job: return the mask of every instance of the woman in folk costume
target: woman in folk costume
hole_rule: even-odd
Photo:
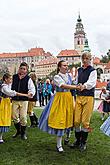
[[[57,150],[58,152],[62,152],[64,151],[62,147],[62,137],[64,134],[66,128],[69,128],[73,126],[73,115],[74,111],[73,100],[70,90],[71,89],[79,89],[79,87],[75,85],[70,85],[72,84],[72,80],[70,76],[67,72],[68,70],[68,63],[62,60],[58,64],[57,72],[58,74],[54,76],[54,82],[56,86],[56,92],[51,98],[49,102],[42,113],[39,120],[39,128],[43,131],[45,131],[49,133],[50,134],[56,134],[57,136]]]
[[[2,138],[4,132],[8,132],[9,128],[9,127],[11,124],[11,104],[10,97],[17,96],[24,96],[28,97],[28,95],[26,94],[19,93],[13,90],[11,90],[11,87],[12,77],[9,73],[5,73],[3,77],[3,85],[2,83],[1,88],[2,96],[0,106],[0,143],[3,143],[4,142]]]

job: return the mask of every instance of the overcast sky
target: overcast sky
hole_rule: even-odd
[[[101,55],[106,53],[110,47],[110,0],[0,0],[0,53],[7,52],[19,52],[26,51],[33,47],[42,47],[46,51],[50,51],[53,55],[57,55],[61,50],[66,49],[74,49],[74,34],[79,10],[81,16],[84,27],[85,32],[86,32],[90,48],[93,54],[100,57]]]

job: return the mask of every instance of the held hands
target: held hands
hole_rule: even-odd
[[[33,94],[32,93],[28,93],[28,98],[33,98]]]
[[[87,88],[86,87],[86,86],[81,84],[81,83],[77,85],[76,89],[82,91]]]

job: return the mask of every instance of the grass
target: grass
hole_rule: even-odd
[[[106,165],[104,164],[108,165],[110,164],[109,159],[110,161],[110,138],[101,133],[99,129],[102,122],[100,118],[100,116],[98,112],[94,112],[92,118],[91,123],[92,129],[93,127],[93,132],[89,134],[87,151],[86,151],[82,153],[78,150],[74,150],[69,148],[68,146],[64,146],[65,152],[62,154],[57,153],[55,148],[56,144],[56,137],[48,134],[41,131],[37,128],[27,128],[27,130],[28,140],[24,141],[19,138],[15,139],[12,139],[12,136],[15,131],[14,126],[10,127],[10,131],[4,135],[5,141],[5,143],[0,145],[0,165]],[[35,109],[35,113],[39,116],[40,115],[41,111],[40,109]],[[74,133],[72,133],[70,141],[73,142],[74,140]]]

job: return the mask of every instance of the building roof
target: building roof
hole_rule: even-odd
[[[107,82],[102,82],[98,80],[97,80],[96,84],[96,88],[100,88],[105,87],[107,86]]]
[[[96,57],[94,58],[93,59],[93,63],[95,64],[99,64],[100,62],[100,58]]]
[[[105,69],[110,69],[110,60],[106,65]]]
[[[69,50],[65,49],[67,50],[62,50],[58,55],[57,57],[63,57],[61,56],[66,57],[69,56],[67,57],[72,56],[80,56],[78,52],[75,50]]]
[[[44,48],[30,48],[32,49],[28,50],[28,52],[24,52],[12,53],[4,53],[0,54],[0,58],[10,58],[23,57],[27,57],[32,56],[30,57],[35,56],[44,56],[49,57],[53,55],[49,52],[46,53],[43,49]]]

